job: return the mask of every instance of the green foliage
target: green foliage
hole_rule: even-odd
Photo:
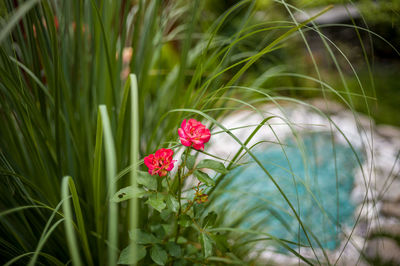
[[[161,212],[166,206],[166,204],[164,200],[164,197],[156,194],[157,195],[151,195],[146,202],[148,204],[153,207],[153,208],[159,212]]]
[[[157,189],[157,180],[155,176],[151,176],[151,175],[145,172],[140,172],[140,173],[137,177],[137,183],[142,185],[147,189],[156,191]]]
[[[227,172],[226,168],[225,168],[223,163],[215,161],[216,160],[207,159],[203,159],[205,160],[200,161],[198,165],[195,167],[200,168],[207,168],[215,171],[219,173],[226,174]]]
[[[122,250],[118,261],[118,264],[135,264],[146,256],[146,248],[142,245],[135,245],[136,250],[136,256],[133,256],[131,251],[130,253],[131,247],[129,246]]]
[[[199,181],[204,183],[208,186],[211,186],[215,185],[215,181],[211,178],[205,173],[201,171],[197,170],[193,172],[195,173],[194,174]]]
[[[112,202],[119,202],[134,198],[141,198],[144,196],[149,194],[150,193],[141,188],[131,186],[120,189],[118,192],[117,191],[111,199]]]
[[[129,235],[132,240],[135,240],[136,243],[145,245],[146,244],[153,244],[160,243],[160,240],[153,235],[154,234],[143,232],[145,231],[138,229],[134,229],[136,230],[132,232],[129,232]]]

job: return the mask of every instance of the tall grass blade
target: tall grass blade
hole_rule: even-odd
[[[138,93],[137,80],[135,74],[130,74],[131,92],[131,125],[130,123],[131,131],[131,160],[132,170],[130,174],[130,180],[131,186],[135,189],[137,186],[137,179],[138,167],[137,167],[139,152],[139,116]],[[130,201],[130,229],[132,232],[136,229],[138,221],[138,205],[137,198],[133,197]],[[136,261],[136,243],[134,237],[130,244],[133,261]]]
[[[114,195],[116,192],[116,186],[115,182],[113,182],[117,172],[116,169],[116,155],[112,131],[106,105],[100,105],[99,109],[101,116],[104,133],[105,159],[106,159],[107,185],[109,189],[110,195]],[[116,202],[112,202],[108,199],[107,203],[109,207],[108,208],[108,252],[107,250],[108,258],[108,265],[116,265],[117,261],[118,245],[118,206]]]

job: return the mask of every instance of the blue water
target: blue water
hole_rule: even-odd
[[[271,145],[263,150],[256,150],[255,154],[283,191],[299,215],[305,227],[317,237],[324,249],[335,249],[341,240],[340,228],[336,224],[352,226],[354,222],[353,213],[355,207],[350,200],[350,195],[353,185],[355,168],[359,167],[355,156],[350,147],[336,143],[333,150],[331,136],[327,133],[311,133],[300,137],[303,143],[300,145],[292,140],[283,141],[287,159],[280,145]],[[227,222],[235,223],[241,227],[255,229],[268,233],[277,237],[298,243],[299,239],[302,244],[308,245],[308,241],[292,211],[274,184],[258,165],[248,158],[249,164],[236,168],[224,179],[222,195],[216,203],[219,209],[224,209]],[[308,233],[313,246],[318,246],[312,235]],[[234,220],[241,216],[246,213],[245,219],[238,221]],[[336,154],[336,168],[334,157],[334,149]]]

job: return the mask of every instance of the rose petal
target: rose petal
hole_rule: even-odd
[[[194,149],[203,151],[204,149],[204,144],[193,144],[193,147]]]
[[[178,131],[178,135],[182,138],[188,138],[188,136],[185,131],[181,128],[179,128]]]
[[[188,146],[191,146],[192,142],[184,138],[180,138],[180,140],[182,144],[182,145],[190,147]]]
[[[155,155],[151,154],[150,155],[144,158],[144,162],[147,167],[150,168],[154,168],[153,163],[154,156]]]
[[[167,158],[172,157],[174,153],[173,150],[169,149],[165,149],[165,153]]]
[[[192,143],[198,145],[199,145],[204,143],[205,142],[199,139],[192,139]]]
[[[171,171],[173,169],[174,165],[173,161],[172,164],[171,162],[166,170],[168,171]]]
[[[186,128],[186,119],[184,119],[181,124],[181,128],[184,129]]]

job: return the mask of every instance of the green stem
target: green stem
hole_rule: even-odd
[[[175,243],[177,243],[177,241],[180,230],[179,220],[181,212],[181,169],[179,166],[178,171],[178,198],[179,208],[177,218],[177,223],[175,239]]]
[[[178,171],[178,199],[179,207],[177,219],[177,226],[175,239],[175,243],[176,243],[180,232],[180,227],[179,220],[182,210],[181,200],[182,188],[182,182],[181,177],[184,171],[184,168],[186,164],[188,154],[190,153],[190,147],[188,147],[185,151],[185,156],[182,164],[179,166]]]
[[[194,202],[195,201],[189,201],[189,205],[187,207],[183,212],[184,215],[187,211],[189,211],[189,209],[193,206]]]

